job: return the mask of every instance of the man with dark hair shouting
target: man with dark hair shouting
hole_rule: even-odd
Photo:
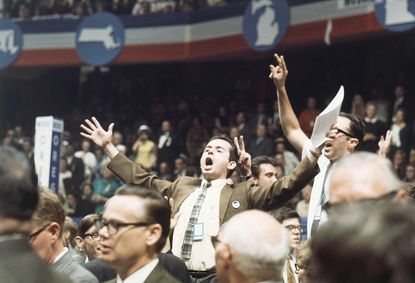
[[[280,206],[288,201],[308,183],[318,172],[317,160],[321,153],[321,149],[317,148],[310,151],[307,156],[291,174],[265,186],[254,186],[253,182],[249,181],[234,185],[228,185],[227,179],[237,167],[238,163],[245,169],[245,175],[250,176],[250,156],[245,151],[242,138],[234,142],[226,136],[219,136],[211,138],[206,147],[200,160],[200,164],[203,177],[202,179],[191,177],[179,177],[173,182],[158,179],[155,175],[150,174],[121,154],[111,142],[113,124],[105,131],[96,118],[92,117],[92,121],[87,119],[81,127],[83,131],[81,135],[94,141],[96,145],[102,147],[111,160],[108,168],[127,183],[140,185],[158,190],[164,195],[174,199],[173,213],[181,212],[181,215],[173,232],[172,250],[174,255],[181,257],[185,262],[192,276],[196,278],[204,278],[214,273],[215,261],[214,249],[209,238],[217,235],[220,226],[234,215],[248,209],[256,208],[266,210]]]

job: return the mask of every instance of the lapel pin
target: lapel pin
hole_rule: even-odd
[[[236,209],[238,209],[240,206],[240,202],[236,200],[232,202],[232,207]]]

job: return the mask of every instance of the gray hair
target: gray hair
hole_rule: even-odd
[[[376,176],[373,176],[373,179],[377,179],[381,181],[387,191],[388,192],[397,191],[402,187],[402,183],[397,176],[393,168],[391,161],[387,158],[381,157],[376,154],[369,152],[358,152],[350,155],[346,157],[341,159],[334,164],[333,169],[333,173],[341,170],[350,174],[356,172],[356,173],[360,172],[366,168],[372,168],[376,172]]]
[[[282,271],[289,252],[289,241],[286,229],[280,229],[279,242],[274,241],[273,235],[266,235],[263,230],[247,225],[239,225],[235,227],[234,224],[231,228],[225,224],[222,228],[222,241],[230,246],[232,252],[233,260],[238,271],[248,278],[258,281],[262,281],[271,279],[280,279],[282,276]],[[274,236],[278,239],[278,234]]]

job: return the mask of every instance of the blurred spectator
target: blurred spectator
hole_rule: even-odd
[[[386,134],[386,124],[377,118],[377,106],[373,101],[369,101],[366,105],[366,109],[364,121],[365,121],[365,133],[363,138],[363,142],[360,148],[363,151],[367,151],[371,152],[376,153],[378,149],[378,143],[381,136]]]
[[[303,200],[299,201],[296,207],[296,210],[298,214],[299,214],[301,218],[307,218],[308,214],[310,198],[311,194],[312,186],[311,184],[307,184],[303,190],[301,191],[302,199]]]
[[[308,97],[307,100],[307,107],[301,112],[299,116],[299,120],[300,126],[304,133],[309,137],[311,137],[316,117],[320,114],[320,110],[315,107],[317,106],[316,99],[313,97]]]
[[[66,199],[67,193],[72,192],[71,188],[73,187],[73,184],[71,184],[72,178],[72,172],[67,168],[67,164],[65,159],[61,158],[60,160],[60,164],[59,169],[60,170],[59,175],[59,187],[58,194],[65,199]]]
[[[192,121],[192,124],[187,134],[186,141],[186,147],[188,155],[188,159],[190,164],[198,164],[197,160],[195,160],[196,154],[202,147],[202,145],[208,138],[208,133],[206,129],[201,123],[200,118],[196,117],[194,117]]]
[[[91,147],[90,141],[84,140],[81,145],[82,149],[82,150],[75,152],[74,157],[82,159],[83,162],[85,167],[85,173],[84,175],[86,179],[91,180],[92,178],[92,172],[94,171],[96,164],[97,166],[97,161],[95,155],[90,151]]]
[[[217,116],[215,117],[214,122],[214,130],[213,135],[219,135],[228,133],[230,125],[229,116],[225,107],[224,106],[220,106],[218,110]]]
[[[175,178],[182,176],[187,176],[186,172],[187,164],[187,163],[184,157],[179,157],[175,159],[175,168],[174,172]]]
[[[362,96],[358,94],[357,94],[353,96],[351,110],[351,114],[353,114],[357,116],[360,120],[363,120],[365,115],[365,102]]]
[[[95,212],[95,204],[92,200],[93,192],[93,188],[91,183],[86,182],[81,185],[81,190],[82,194],[80,200],[77,201],[76,211],[74,216],[78,217],[82,217],[88,214]]]
[[[405,163],[406,158],[405,153],[401,150],[396,150],[393,157],[393,168],[394,168],[396,173],[401,179],[404,178],[405,174],[405,170],[406,162]]]
[[[121,133],[117,131],[116,130],[113,134],[113,143],[118,149],[121,152],[126,155],[127,153],[127,148],[123,143],[122,145],[123,139],[123,137]]]
[[[102,174],[103,178],[93,182],[93,186],[94,190],[93,193],[92,200],[96,205],[95,212],[102,213],[106,201],[114,195],[116,190],[120,187],[120,183],[115,177],[113,173],[105,166],[103,169]]]
[[[172,173],[171,175],[171,171],[168,163],[166,162],[161,162],[159,166],[158,173],[159,179],[164,180],[173,181],[174,179],[174,177]]]
[[[83,162],[82,159],[78,158],[74,156],[74,149],[73,145],[69,144],[68,144],[65,149],[63,157],[65,160],[69,170],[72,172],[72,178],[70,183],[72,188],[68,188],[66,185],[65,187],[67,195],[69,193],[73,193],[78,199],[80,196],[80,186],[84,180],[85,167]]]
[[[392,136],[391,143],[391,148],[390,152],[392,156],[396,150],[401,149],[404,153],[408,153],[409,151],[409,146],[410,126],[409,128],[406,122],[406,114],[405,109],[401,108],[397,110],[394,116],[394,121],[391,127]]]
[[[100,230],[99,222],[102,217],[98,214],[89,214],[82,218],[80,222],[77,236],[75,237],[77,247],[83,255],[81,265],[95,259],[101,254],[101,249],[99,243],[101,237],[99,234],[99,228]]]
[[[379,283],[383,282],[396,283],[413,282],[415,266],[415,252],[414,248],[415,234],[413,230],[415,226],[415,208],[410,205],[399,205],[393,204],[371,205],[366,203],[347,206],[341,211],[329,219],[313,237],[311,242],[312,260],[316,277],[315,282],[336,283]]]
[[[229,131],[229,137],[233,140],[236,136],[238,139],[241,134],[238,128],[236,127],[231,127]]]
[[[385,123],[389,123],[389,119],[390,115],[389,116],[390,101],[388,101],[385,97],[385,91],[379,88],[373,88],[371,95],[372,101],[376,104],[377,108],[377,113],[376,118]]]
[[[406,98],[406,91],[405,87],[401,84],[399,84],[395,86],[394,91],[394,97],[395,95],[392,112],[392,122],[395,122],[397,117],[396,116],[398,110],[403,108],[406,110],[412,110],[406,107],[410,107],[409,100],[407,96]]]
[[[305,243],[300,244],[296,251],[296,257],[297,261],[296,266],[296,272],[298,275],[299,282],[304,283],[317,283],[314,279],[314,270],[312,260],[310,245],[310,241],[303,242]]]
[[[298,247],[300,243],[301,238],[302,228],[300,224],[300,217],[295,210],[286,207],[282,207],[275,210],[271,210],[269,213],[280,223],[287,229],[289,238],[289,243],[290,251],[286,259],[282,275],[283,275],[284,282],[291,283],[298,282],[298,277],[295,266],[296,262],[295,254]]]
[[[135,152],[136,156],[135,162],[144,168],[144,169],[149,170],[155,168],[157,159],[157,147],[155,143],[150,139],[151,129],[146,125],[141,125],[138,130],[138,138],[134,144],[132,148],[133,152]]]
[[[266,125],[267,121],[268,123],[269,118],[266,113],[265,103],[260,103],[257,105],[256,114],[249,119],[249,123],[250,133],[255,134],[258,128],[257,126],[260,125]]]
[[[237,113],[235,120],[235,128],[236,126],[240,133],[240,134],[244,136],[246,138],[248,138],[250,133],[249,126],[247,123],[246,114],[246,113],[241,111]]]
[[[404,181],[408,183],[412,183],[415,184],[415,168],[414,164],[410,163],[406,165],[405,170],[405,175],[403,179]]]
[[[63,227],[65,219],[65,215],[64,210],[58,199],[54,193],[47,189],[39,189],[39,204],[32,218],[33,225],[32,228],[32,235],[29,241],[32,247],[39,257],[52,266],[52,268],[59,272],[68,276],[75,282],[98,283],[98,280],[91,273],[75,262],[73,260],[68,248],[64,247],[62,239]]]
[[[299,161],[296,155],[292,152],[288,150],[286,150],[285,142],[286,142],[284,138],[277,138],[275,141],[275,151],[276,153],[280,153],[283,155],[284,159],[284,164],[282,164],[284,167],[284,175],[286,175],[290,174],[295,167],[299,164]]]
[[[176,157],[178,148],[177,142],[178,142],[172,128],[171,122],[168,120],[164,120],[161,125],[161,132],[158,139],[158,152],[157,156],[158,160],[157,161],[159,165],[162,162],[167,162],[171,169],[174,163],[174,158]]]
[[[253,182],[255,186],[263,186],[267,184],[270,184],[276,181],[277,181],[277,170],[276,168],[277,164],[275,160],[270,157],[266,156],[258,156],[254,158],[253,157],[251,167]]]
[[[248,151],[251,155],[252,157],[256,157],[261,155],[270,156],[273,154],[274,150],[274,145],[273,140],[268,137],[267,134],[267,129],[266,125],[262,124],[258,124],[256,127],[256,135],[252,138],[251,139],[248,145]]]

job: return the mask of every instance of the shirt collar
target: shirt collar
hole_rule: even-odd
[[[133,273],[124,280],[122,280],[120,276],[117,273],[117,278],[116,283],[131,283],[144,282],[157,265],[160,259],[156,258],[155,258],[147,264]]]
[[[221,187],[225,186],[226,182],[227,184],[227,179],[218,179],[210,181],[212,187]],[[203,188],[203,187],[208,181],[204,179],[202,179],[201,187]]]
[[[53,261],[53,263],[56,263],[58,261],[69,251],[67,247],[64,247],[61,253],[57,255]]]

